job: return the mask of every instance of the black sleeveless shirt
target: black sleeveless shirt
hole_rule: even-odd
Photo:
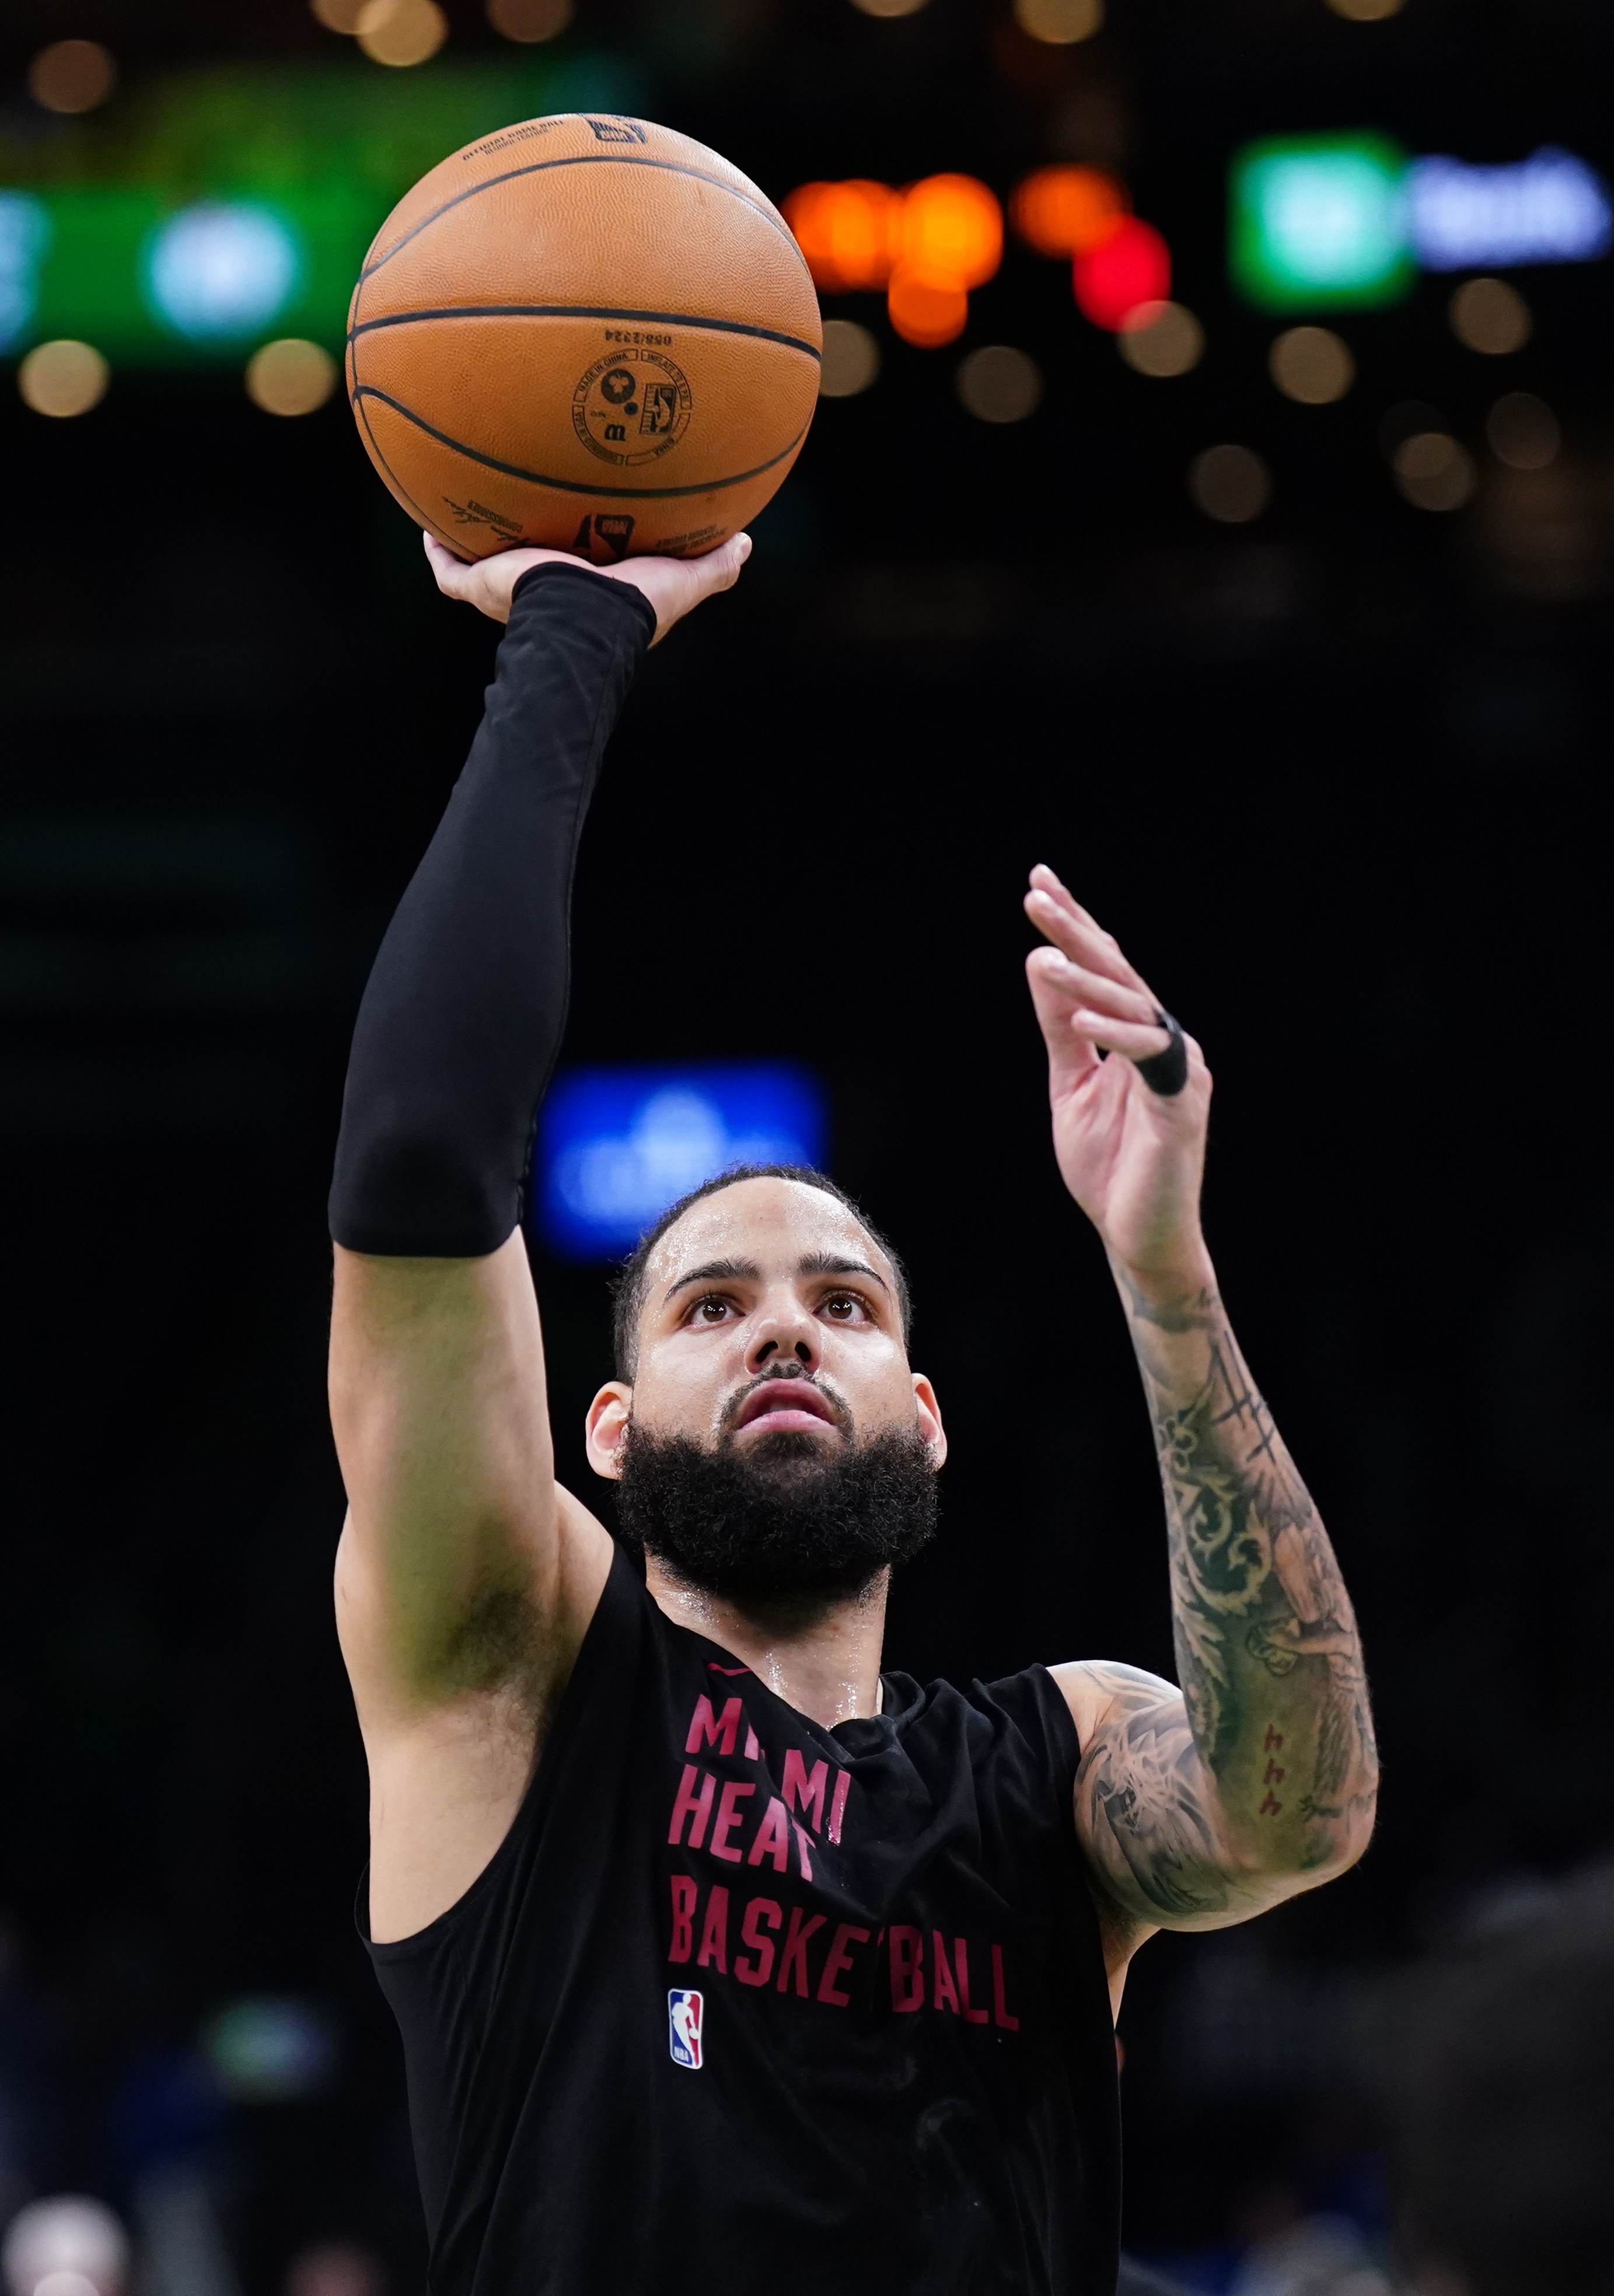
[[[822,1729],[718,1646],[668,1620],[619,1552],[521,1808],[492,1862],[455,1906],[413,1939],[369,1948],[402,2031],[436,2296],[1112,2296],[1118,2267],[1118,2130],[1114,2040],[1100,1940],[1073,1825],[1076,1730],[1060,1690],[1043,1667],[970,1693],[886,1673],[881,1715]]]

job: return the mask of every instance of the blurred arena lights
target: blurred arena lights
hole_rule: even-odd
[[[1327,4],[1334,13],[1351,21],[1364,22],[1384,21],[1399,14],[1405,4],[1405,0],[1327,0]]]
[[[1054,164],[1036,170],[1018,184],[1010,199],[1010,218],[1017,234],[1037,252],[1053,258],[1069,259],[1094,247],[1111,235],[1127,216],[1130,203],[1125,188],[1115,176],[1092,167]]]
[[[258,332],[278,314],[296,290],[301,267],[299,248],[288,225],[278,214],[257,203],[208,201],[184,208],[158,227],[146,250],[144,267],[147,295],[155,311],[180,334],[197,340],[240,338]]]
[[[216,2017],[202,2034],[201,2048],[227,2094],[242,2102],[288,2102],[311,2095],[324,2087],[335,2066],[336,2040],[327,2020],[307,2004],[293,1997],[254,1997],[236,2002]]]
[[[927,0],[853,0],[853,4],[863,13],[874,18],[891,19],[905,17],[916,12],[927,4]]]
[[[27,77],[29,94],[42,108],[61,114],[81,114],[99,107],[111,94],[118,79],[117,67],[111,53],[97,41],[80,38],[66,38],[53,42],[36,54],[29,65]]]
[[[1614,212],[1606,186],[1587,164],[1568,152],[1546,146],[1521,163],[1501,166],[1471,166],[1450,157],[1425,157],[1412,163],[1408,181],[1412,236],[1419,261],[1428,270],[1443,271],[1591,261],[1607,255],[1614,242]]]
[[[17,380],[20,395],[33,412],[61,420],[87,414],[104,398],[111,380],[108,362],[100,351],[87,343],[71,339],[61,339],[37,344],[20,363]]]
[[[302,338],[283,338],[261,346],[249,361],[244,380],[249,397],[263,410],[275,416],[292,417],[312,414],[329,401],[337,385],[337,362],[323,346]]]
[[[1298,403],[1314,406],[1332,404],[1345,398],[1356,379],[1356,362],[1348,344],[1333,331],[1319,326],[1304,324],[1289,329],[1276,338],[1269,352],[1269,370],[1275,386],[1286,396]]]
[[[427,62],[439,51],[448,37],[448,20],[436,0],[367,0],[356,21],[357,45],[373,62],[393,68],[410,68]]]
[[[1442,431],[1420,431],[1404,440],[1393,452],[1392,467],[1397,486],[1407,501],[1423,511],[1450,512],[1465,505],[1475,491],[1476,473],[1472,457],[1456,439]]]
[[[879,344],[870,330],[855,322],[833,317],[823,322],[819,386],[821,397],[845,398],[855,396],[870,387],[879,376],[881,359]]]
[[[1204,329],[1196,316],[1184,306],[1168,299],[1143,301],[1127,314],[1118,332],[1118,346],[1124,359],[1139,373],[1156,379],[1172,379],[1191,372],[1200,361],[1205,348]]]
[[[1535,394],[1520,391],[1504,394],[1491,409],[1486,425],[1487,442],[1497,459],[1513,470],[1530,471],[1544,470],[1556,459],[1561,446],[1561,429],[1553,410]]]
[[[799,246],[815,285],[826,293],[883,289],[891,275],[893,220],[902,196],[886,184],[864,178],[837,182],[811,182],[798,188],[782,201],[782,209]]]
[[[487,15],[493,29],[507,39],[522,44],[538,44],[557,37],[569,26],[575,14],[573,0],[487,0]]]
[[[1103,28],[1104,0],[1014,0],[1014,18],[1020,29],[1033,38],[1048,45],[1070,45],[1089,38]]]
[[[129,2243],[119,2218],[99,2200],[79,2194],[63,2194],[33,2200],[18,2210],[6,2231],[0,2258],[9,2296],[119,2296],[129,2272]]]
[[[888,315],[895,332],[915,348],[937,348],[956,340],[967,325],[969,310],[967,291],[958,285],[905,271],[894,275],[888,291]]]
[[[1454,292],[1447,309],[1453,332],[1466,348],[1485,356],[1508,356],[1522,348],[1533,333],[1533,317],[1523,296],[1509,283],[1487,276],[1467,281]]]
[[[1043,377],[1036,363],[1027,353],[1010,346],[983,346],[969,353],[960,364],[955,379],[958,395],[966,410],[981,421],[998,425],[1018,422],[1034,413],[1043,396]]]
[[[944,174],[922,179],[900,192],[868,179],[808,183],[788,195],[782,207],[816,285],[828,293],[887,288],[890,324],[903,339],[921,348],[937,348],[956,339],[968,321],[968,291],[993,277],[1002,262],[1004,215],[995,195],[974,176]]]
[[[819,1163],[824,1152],[826,1128],[823,1095],[815,1080],[802,1069],[783,1062],[673,1067],[604,1067],[577,1070],[558,1078],[544,1104],[538,1145],[539,1174],[536,1193],[543,1238],[561,1258],[586,1262],[614,1259],[629,1250],[673,1201],[738,1163]]]
[[[318,21],[328,29],[347,36],[357,35],[361,17],[369,0],[310,0],[311,12]]]
[[[1172,263],[1166,241],[1154,227],[1135,216],[1127,216],[1111,234],[1074,258],[1073,290],[1077,306],[1092,323],[1107,330],[1118,331],[1141,306],[1169,300]]]
[[[43,202],[23,192],[0,191],[0,352],[5,351],[26,332],[33,318],[37,303],[38,263],[50,239],[50,220]]]
[[[1248,301],[1278,311],[1331,306],[1372,307],[1398,300],[1411,287],[1415,271],[1407,232],[1404,154],[1377,134],[1271,139],[1248,147],[1235,157],[1233,172],[1230,266],[1235,285]]]
[[[995,195],[977,178],[961,174],[942,174],[922,179],[906,189],[891,217],[892,273],[970,290],[992,279],[1001,264],[1004,237],[1003,212]]]
[[[1221,524],[1244,524],[1258,519],[1268,505],[1273,491],[1271,474],[1264,460],[1252,450],[1241,445],[1229,443],[1214,446],[1197,455],[1189,467],[1188,488],[1192,499],[1203,513]]]

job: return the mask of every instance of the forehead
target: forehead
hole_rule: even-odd
[[[867,1263],[889,1283],[893,1274],[885,1256],[856,1218],[833,1197],[804,1183],[774,1178],[741,1181],[700,1200],[658,1241],[646,1265],[647,1295],[653,1301],[684,1271],[717,1259],[748,1259],[757,1262],[765,1278],[792,1272],[804,1257],[824,1252]]]

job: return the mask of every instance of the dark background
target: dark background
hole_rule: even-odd
[[[1309,0],[1115,0],[1109,29],[1077,50],[1036,49],[982,0],[871,22],[840,0],[688,0],[641,10],[586,0],[572,41],[634,57],[650,113],[718,146],[777,198],[806,177],[971,169],[999,189],[1050,157],[1119,165],[1211,343],[1192,376],[1145,381],[1073,309],[1060,267],[1012,250],[951,350],[897,344],[873,297],[827,302],[881,336],[885,370],[865,396],[826,404],[740,586],[653,656],[619,733],[584,852],[568,1058],[799,1057],[830,1088],[835,1170],[904,1249],[953,1439],[942,1539],[897,1590],[889,1656],[922,1677],[1104,1653],[1170,1671],[1164,1546],[1144,1414],[1101,1259],[1050,1158],[1040,1052],[1020,981],[1024,871],[1053,861],[1205,1045],[1217,1078],[1208,1230],[1248,1351],[1333,1532],[1364,1621],[1386,1759],[1381,1834],[1357,1872],[1245,1932],[1151,1944],[1128,1989],[1129,2239],[1222,2285],[1236,2244],[1319,2207],[1376,2226],[1372,2100],[1386,1976],[1482,1906],[1586,1857],[1614,1832],[1603,1652],[1610,1602],[1607,1296],[1614,1259],[1603,1169],[1602,924],[1614,460],[1607,266],[1519,274],[1537,332],[1506,361],[1459,348],[1436,279],[1400,308],[1341,321],[1361,376],[1340,407],[1290,406],[1266,380],[1270,322],[1231,301],[1221,258],[1225,159],[1250,134],[1369,125],[1479,161],[1561,143],[1605,168],[1613,19],[1598,0],[1415,0],[1391,23],[1348,24]],[[0,2004],[0,2200],[81,2188],[128,2210],[152,2158],[204,2154],[246,2296],[271,2296],[300,2246],[352,2237],[383,2256],[397,2296],[421,2284],[397,2050],[349,1920],[364,1844],[363,1767],[331,1626],[328,1577],[342,1501],[323,1413],[328,1272],[323,1210],[347,1035],[366,964],[473,732],[496,633],[438,599],[340,402],[299,422],[259,414],[230,375],[142,375],[80,422],[48,423],[0,392],[10,534],[0,561],[5,1330]],[[330,42],[292,0],[18,0],[4,34],[10,102],[35,46],[68,32],[105,39],[128,75],[205,56],[324,53]],[[313,2003],[340,2038],[336,2074],[302,2103],[168,2109],[209,2013],[260,1993]],[[565,1480],[592,1496],[576,1432],[609,1353],[603,1276],[540,1262]],[[1447,519],[1399,498],[1379,442],[1385,412],[1413,398],[1437,406],[1483,463],[1478,501]],[[1276,474],[1274,507],[1248,529],[1212,527],[1184,490],[1189,457],[1227,438],[1258,447]],[[972,421],[952,386],[961,349],[1013,342],[1045,371],[1042,408],[1012,429]],[[1484,413],[1512,388],[1545,397],[1566,428],[1560,462],[1528,480],[1485,458]],[[458,0],[452,51],[498,44]]]

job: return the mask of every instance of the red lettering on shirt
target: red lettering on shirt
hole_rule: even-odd
[[[748,1725],[746,1742],[744,1751],[745,1759],[753,1761],[759,1759],[761,1751],[758,1740],[753,1728]]]
[[[807,1835],[799,1822],[791,1818],[791,1824],[798,1849],[799,1871],[802,1878],[809,1882],[814,1879]]]
[[[824,1803],[828,1777],[827,1762],[820,1759],[808,1773],[799,1751],[792,1747],[785,1752],[782,1791],[786,1808],[799,1808],[816,1832],[823,1829]]]
[[[904,2012],[920,2009],[924,2005],[925,1993],[922,1935],[918,1928],[907,1925],[893,1925],[890,1930],[889,1967],[892,2009]]]
[[[805,1999],[808,1994],[806,1948],[808,1941],[817,1930],[825,1925],[826,1917],[820,1915],[804,1916],[800,1908],[792,1908],[783,1948],[780,1956],[776,1988],[782,1994],[787,1990],[787,1981],[794,1972],[796,1995]]]
[[[838,1773],[832,1801],[828,1830],[829,1840],[833,1843],[840,1843],[842,1820],[851,1784],[850,1770],[843,1770]]]
[[[715,1714],[711,1701],[703,1694],[697,1702],[689,1728],[684,1751],[692,1754],[698,1752],[703,1745],[717,1746],[721,1753],[727,1755],[734,1751],[742,1712],[741,1702],[738,1695],[725,1702],[720,1715]]]
[[[724,1885],[715,1885],[710,1891],[696,1961],[699,1968],[714,1964],[721,1973],[727,1974],[727,1922],[730,1893]]]
[[[995,1944],[991,1948],[993,1969],[994,2019],[995,2025],[1004,2030],[1019,2030],[1020,2020],[1007,2011],[1004,1976],[1002,1948]]]
[[[775,1901],[754,1898],[747,1905],[741,1925],[742,1940],[756,1950],[757,1957],[754,1963],[745,1954],[735,1954],[733,1974],[739,1981],[750,1987],[766,1986],[773,1968],[776,1948],[772,1939],[758,1932],[765,1927],[777,1931],[782,1919],[781,1907]]]
[[[850,1995],[837,1988],[832,1980],[842,1972],[853,1966],[852,1957],[843,1949],[848,1941],[867,1942],[870,1934],[866,1930],[841,1923],[837,1928],[821,1977],[816,1997],[820,2002],[840,2006],[850,2005]]]
[[[725,1667],[715,1661],[708,1661],[709,1669],[731,1677],[749,1675],[751,1670],[745,1667]]]
[[[933,1986],[932,2006],[938,2010],[946,2007],[954,2014],[959,2013],[959,2004],[946,1944],[940,1933],[933,1931]]]
[[[762,1822],[753,1841],[746,1862],[752,1866],[759,1865],[766,1857],[771,1857],[776,1872],[782,1873],[786,1870],[789,1848],[789,1822],[783,1802],[776,1797],[770,1797]]]
[[[754,1784],[730,1780],[725,1784],[718,1804],[717,1820],[713,1830],[710,1848],[712,1856],[727,1862],[741,1863],[742,1854],[740,1849],[727,1846],[728,1837],[741,1822],[742,1814],[737,1805],[756,1792]]]
[[[962,2013],[967,2021],[983,2024],[988,2021],[988,2011],[984,2007],[978,2009],[971,2007],[970,1999],[967,1940],[961,1937],[954,1939]]]
[[[692,1918],[698,1897],[698,1886],[692,1877],[676,1874],[671,1877],[672,1921],[672,1937],[668,1958],[670,1963],[685,1963],[690,1959],[693,1948]]]
[[[717,1783],[715,1775],[700,1772],[692,1766],[685,1766],[673,1810],[668,1836],[669,1845],[680,1845],[684,1818],[694,1813],[689,1840],[691,1848],[700,1849],[704,1840]],[[699,1796],[694,1793],[693,1787],[697,1775],[703,1780]]]

